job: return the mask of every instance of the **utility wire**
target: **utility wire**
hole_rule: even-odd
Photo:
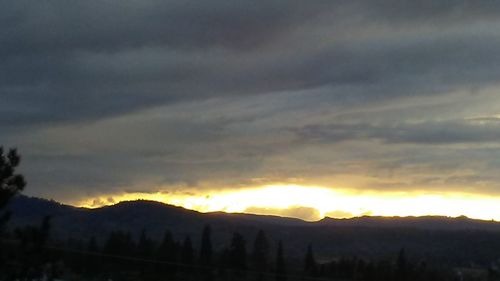
[[[213,266],[209,266],[197,265],[161,260],[151,259],[129,256],[112,254],[108,254],[100,252],[82,250],[72,249],[67,247],[49,246],[44,246],[45,249],[53,250],[62,252],[85,255],[97,256],[107,258],[123,260],[146,263],[155,264],[171,265],[174,266],[202,270],[211,270],[213,271],[221,269],[221,268]],[[247,273],[260,275],[272,277],[284,277],[288,279],[315,281],[324,281],[329,279],[321,278],[311,277],[293,274],[280,274],[269,272],[263,272],[252,270],[239,270],[227,268],[222,268],[226,271],[234,273]],[[12,244],[20,244],[20,240],[10,239],[2,239],[1,242],[6,242]]]

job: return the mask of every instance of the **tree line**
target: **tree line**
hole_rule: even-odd
[[[253,239],[253,243],[249,243],[241,233],[234,233],[227,246],[217,251],[213,248],[211,227],[207,225],[203,228],[199,250],[194,248],[192,238],[188,235],[181,241],[176,241],[170,231],[166,230],[161,241],[153,241],[143,229],[135,240],[131,232],[119,231],[112,231],[100,244],[94,236],[86,240],[72,239],[63,243],[48,243],[48,232],[50,228],[50,221],[47,217],[39,227],[26,227],[13,231],[10,241],[16,242],[3,247],[8,254],[3,256],[0,275],[3,280],[35,280],[42,277],[48,280],[65,277],[74,280],[208,280],[212,281],[253,280],[259,281],[316,280],[372,280],[376,281],[449,280],[456,280],[456,276],[451,270],[409,260],[403,249],[392,259],[374,261],[356,257],[343,257],[325,262],[318,262],[311,243],[306,247],[302,260],[298,261],[287,257],[283,242],[279,240],[274,248],[270,247],[271,243],[264,231],[260,230]]]

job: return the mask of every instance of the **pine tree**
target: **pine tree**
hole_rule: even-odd
[[[48,256],[46,245],[49,237],[50,225],[50,216],[45,216],[40,226],[25,226],[25,227],[16,229],[16,237],[20,242],[19,249],[20,275],[21,279],[25,279],[30,280],[40,278],[43,272],[42,265],[48,261]]]
[[[51,216],[45,216],[42,221],[42,223],[40,227],[40,234],[38,242],[37,240],[38,246],[42,251],[44,249],[48,241],[51,227]]]
[[[157,256],[159,260],[166,261],[173,261],[177,260],[175,258],[177,254],[176,251],[176,244],[170,231],[166,230],[163,237],[162,241],[158,249]]]
[[[307,276],[316,277],[318,274],[318,267],[313,253],[312,246],[310,243],[307,248],[307,251],[304,262],[304,272]]]
[[[99,248],[95,236],[92,236],[89,240],[87,244],[87,251],[93,253],[95,253],[99,251]]]
[[[2,238],[5,224],[6,224],[10,217],[10,211],[1,212],[6,206],[9,200],[16,194],[23,190],[26,185],[23,175],[16,174],[16,169],[20,163],[21,159],[16,150],[11,148],[7,154],[4,153],[3,147],[0,146],[0,238]],[[4,263],[4,254],[3,245],[0,243],[0,270]]]
[[[260,272],[264,272],[267,270],[269,255],[269,244],[266,236],[264,232],[265,231],[259,230],[256,237],[252,254],[252,262],[254,266],[256,271]]]
[[[212,262],[212,248],[211,233],[211,229],[209,225],[205,225],[204,229],[203,230],[201,243],[200,252],[200,265],[205,266],[211,266]]]
[[[245,270],[246,268],[246,243],[242,235],[238,233],[234,233],[232,239],[229,251],[230,257],[230,264],[231,268],[241,270]]]
[[[178,246],[176,242],[175,242],[171,233],[169,230],[166,230],[161,243],[158,249],[157,255],[157,259],[161,261],[172,263],[178,262],[177,255],[178,257]],[[173,265],[169,265],[160,268],[159,271],[166,273],[173,273],[176,271],[176,267]]]
[[[125,256],[129,256],[135,252],[136,246],[133,240],[132,240],[130,232],[125,233],[121,231],[112,231],[108,237],[104,247],[104,252],[108,254]]]
[[[153,255],[154,247],[155,247],[154,243],[147,235],[146,231],[143,229],[141,233],[137,247],[137,250],[138,256],[143,257],[150,257]]]
[[[284,252],[283,247],[281,239],[278,243],[278,245],[276,257],[276,267],[275,269],[276,281],[285,281],[287,280],[286,275],[286,268],[284,258]]]
[[[98,246],[96,238],[92,236],[87,243],[86,250],[89,254],[86,254],[84,257],[85,269],[87,273],[92,275],[100,271],[101,264],[102,262],[101,257],[94,255],[99,252],[99,246]]]
[[[5,155],[3,147],[0,146],[0,211],[6,206],[8,202],[14,195],[23,190],[26,185],[26,183],[23,176],[19,174],[16,174],[16,169],[19,165],[21,161],[16,149],[11,149]],[[3,226],[10,217],[10,212],[5,212],[2,214],[0,214],[0,232]]]
[[[181,252],[181,263],[185,264],[186,265],[191,265],[194,263],[194,259],[193,248],[190,236],[188,235],[187,235],[183,243],[182,249]]]
[[[408,265],[406,256],[404,248],[403,248],[399,251],[396,263],[396,267],[395,278],[399,281],[403,281],[407,279],[408,271]]]
[[[210,268],[213,262],[212,259],[213,251],[212,247],[211,234],[211,227],[207,223],[203,229],[200,250],[200,256],[199,263],[203,268],[200,273],[203,277],[203,280],[207,281],[211,281],[214,279],[213,272]]]

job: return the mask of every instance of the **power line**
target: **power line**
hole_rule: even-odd
[[[208,266],[189,264],[162,260],[141,258],[139,257],[128,256],[122,255],[108,254],[100,252],[73,249],[66,247],[48,246],[44,246],[45,249],[52,250],[69,253],[85,255],[97,256],[107,258],[124,260],[144,263],[168,265],[186,268],[202,270],[209,270],[214,271],[222,269],[230,273],[253,274],[266,276],[271,277],[284,277],[290,280],[326,281],[326,278],[321,278],[311,277],[293,274],[281,274],[269,272],[263,272],[252,270],[239,270],[228,268],[221,268],[213,266]],[[20,244],[20,240],[10,239],[3,239],[0,241],[15,244]]]

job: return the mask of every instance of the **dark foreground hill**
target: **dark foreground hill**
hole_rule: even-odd
[[[88,238],[95,235],[102,242],[112,230],[130,231],[136,238],[143,229],[157,241],[168,228],[179,241],[187,235],[192,236],[197,249],[202,227],[207,224],[211,225],[213,232],[214,246],[219,249],[227,245],[233,232],[244,234],[249,248],[252,244],[258,229],[263,229],[274,243],[279,239],[283,240],[288,255],[297,257],[302,254],[308,243],[312,243],[319,259],[329,259],[341,256],[381,257],[393,255],[403,248],[412,256],[418,258],[437,259],[443,262],[464,263],[486,263],[500,257],[500,223],[489,221],[474,220],[463,217],[456,218],[440,217],[364,217],[348,219],[338,219],[326,218],[317,222],[306,222],[298,219],[245,214],[209,213],[202,213],[152,201],[136,201],[124,202],[111,206],[94,209],[78,208],[43,199],[18,196],[12,200],[8,208],[13,212],[10,228],[30,224],[39,224],[44,216],[48,215],[52,216],[52,238],[58,240]]]

